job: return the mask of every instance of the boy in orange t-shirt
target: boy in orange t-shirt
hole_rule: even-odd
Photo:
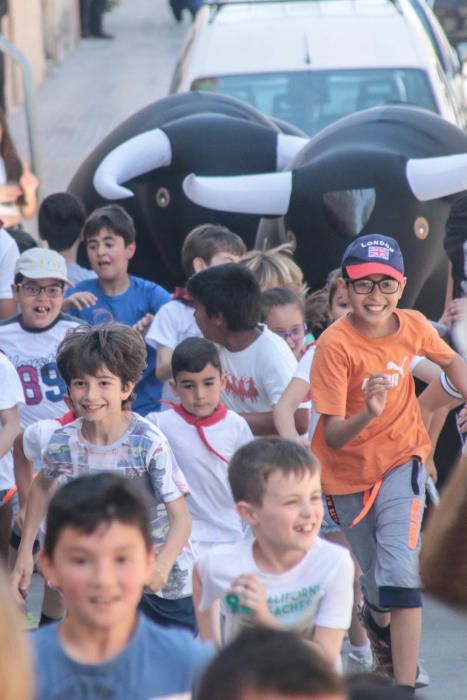
[[[430,442],[422,421],[409,368],[414,355],[424,355],[442,367],[453,384],[467,397],[467,370],[463,361],[439,336],[422,314],[411,310],[396,310],[406,283],[402,254],[394,238],[376,234],[359,237],[347,247],[342,260],[342,273],[347,285],[352,311],[327,329],[319,338],[311,372],[311,390],[314,407],[321,416],[311,446],[322,464],[322,480],[330,514],[341,526],[362,569],[363,617],[379,666],[395,678],[396,683],[412,691],[415,687],[421,631],[421,599],[418,569],[421,518],[424,505],[426,474],[423,465],[430,448]]]

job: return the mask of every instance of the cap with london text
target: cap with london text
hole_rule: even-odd
[[[356,280],[374,274],[382,274],[394,278],[402,284],[404,280],[404,264],[402,254],[398,244],[394,238],[378,234],[371,234],[359,237],[350,244],[345,251],[342,259],[341,266],[349,278]]]

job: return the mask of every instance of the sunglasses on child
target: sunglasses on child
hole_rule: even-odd
[[[44,291],[48,297],[52,298],[56,298],[60,297],[63,293],[64,285],[60,283],[56,283],[47,285],[40,285],[36,283],[30,282],[23,283],[17,284],[17,288],[21,288],[25,296],[31,297],[35,297],[40,295],[41,291]]]
[[[355,293],[363,295],[371,294],[376,286],[377,286],[382,294],[394,294],[400,289],[400,282],[393,278],[387,278],[377,281],[369,279],[363,278],[356,280],[349,280]]]

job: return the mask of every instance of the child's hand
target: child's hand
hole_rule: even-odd
[[[16,202],[18,198],[22,196],[22,189],[17,185],[5,185],[0,187],[0,201],[3,203],[12,202]]]
[[[363,391],[368,412],[373,417],[378,417],[383,411],[386,404],[387,394],[387,390],[391,388],[391,383],[385,374],[381,373],[375,373],[371,375],[366,383]]]
[[[155,593],[159,592],[167,583],[168,573],[166,572],[160,567],[156,563],[154,567],[152,577],[146,588],[149,592]]]
[[[138,321],[133,325],[133,328],[138,331],[144,336],[148,329],[154,318],[154,314],[147,313]]]
[[[462,298],[458,298],[451,301],[443,314],[442,319],[446,325],[450,325],[454,322],[462,319],[467,311],[467,297]]]
[[[458,428],[461,433],[467,432],[467,405],[466,403],[458,415],[456,420]]]
[[[270,626],[277,626],[277,620],[268,609],[266,588],[254,575],[248,574],[244,574],[235,579],[232,583],[229,592],[239,597],[239,604],[243,607],[248,608],[255,620]]]
[[[97,301],[97,297],[93,293],[84,291],[82,292],[77,292],[64,299],[62,306],[62,310],[66,311],[74,308],[78,310],[82,310],[84,308],[88,308],[95,305]]]
[[[433,457],[428,457],[424,465],[428,476],[432,478],[433,481],[436,485],[438,478],[438,474],[436,466],[434,462]]]
[[[30,169],[26,169],[23,173],[19,179],[19,183],[22,191],[25,192],[35,192],[39,185],[38,179]]]

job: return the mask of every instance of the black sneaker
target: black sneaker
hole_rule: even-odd
[[[394,677],[390,633],[390,626],[382,628],[377,625],[372,616],[367,603],[363,601],[358,610],[358,616],[367,633],[375,659],[376,665],[376,670],[383,674],[392,678]]]

